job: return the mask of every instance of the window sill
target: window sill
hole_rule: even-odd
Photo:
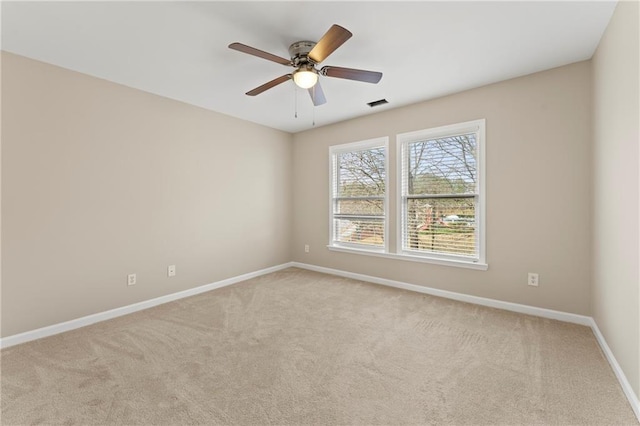
[[[387,258],[391,259],[417,262],[434,264],[438,265],[455,267],[479,270],[488,270],[488,264],[479,262],[466,261],[458,260],[440,259],[418,256],[414,256],[406,254],[388,253],[379,251],[350,248],[328,245],[327,248],[331,251],[341,252],[379,257]]]

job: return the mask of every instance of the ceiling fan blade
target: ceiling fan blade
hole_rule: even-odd
[[[227,46],[231,49],[235,50],[252,55],[275,62],[284,65],[291,65],[291,61],[287,59],[280,57],[258,49],[245,45],[241,43],[236,42]]]
[[[333,52],[345,42],[352,37],[352,33],[339,25],[334,24],[323,36],[317,43],[309,53],[308,55],[315,63],[319,63],[323,61]]]
[[[322,105],[326,103],[326,99],[324,93],[320,84],[319,80],[315,85],[308,89],[308,91],[310,95],[313,102],[314,106],[317,106]]]
[[[287,74],[282,76],[268,82],[246,93],[246,95],[255,96],[267,90],[287,81],[292,78],[292,74]]]
[[[371,83],[375,84],[379,82],[382,77],[382,73],[378,72],[348,68],[329,66],[325,66],[320,70],[321,75],[337,78],[347,79]]]

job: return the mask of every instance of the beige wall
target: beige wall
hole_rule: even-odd
[[[296,261],[506,301],[588,315],[590,308],[590,170],[590,62],[582,62],[422,103],[315,129],[294,135],[294,224],[292,254]],[[487,200],[487,250],[488,272],[329,251],[326,247],[328,240],[329,181],[328,146],[384,136],[390,136],[390,201],[396,197],[396,134],[411,131],[472,120],[486,118]],[[540,273],[540,286],[536,288],[525,285],[528,271]],[[390,229],[395,230],[397,218],[395,208],[390,207]],[[311,244],[311,253],[304,254],[304,244]],[[391,247],[395,247],[395,238],[392,233]]]
[[[290,187],[292,138],[289,134],[11,54],[2,53],[2,336],[7,336],[224,279],[290,261],[291,192]],[[168,279],[165,272],[168,264],[177,264],[177,277]],[[136,272],[138,284],[129,288],[126,283],[127,274]]]
[[[599,327],[636,394],[640,396],[640,278],[639,267],[640,261],[639,196],[640,142],[639,61],[640,39],[638,2],[620,2],[612,18],[593,59],[594,135],[594,221],[592,313]]]

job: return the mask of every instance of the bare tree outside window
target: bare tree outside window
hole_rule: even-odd
[[[406,169],[403,177],[406,181],[406,193],[403,198],[405,215],[403,245],[406,250],[470,256],[475,255],[477,250],[476,237],[476,199],[478,191],[477,184],[476,133],[469,133],[407,143],[403,155],[406,155]]]
[[[389,257],[482,269],[486,269],[484,156],[485,150],[485,119],[398,134],[396,138],[398,151],[398,167],[392,185],[398,184],[397,198],[388,200],[388,150],[389,138],[385,137],[359,142],[331,146],[329,150],[331,170],[330,248],[337,250],[352,250]],[[389,249],[388,201],[393,211],[398,213],[392,233],[396,233],[397,249]]]
[[[333,191],[333,239],[338,242],[359,244],[376,247],[384,247],[385,231],[385,209],[386,175],[385,164],[386,148],[382,146],[369,149],[362,149],[337,153],[333,157],[334,186]]]

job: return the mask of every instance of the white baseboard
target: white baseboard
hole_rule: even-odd
[[[541,317],[553,319],[571,323],[589,326],[592,320],[591,317],[536,307],[459,293],[386,279],[355,273],[307,264],[296,262],[292,262],[292,266],[304,269],[350,278],[373,283],[417,292],[474,304]]]
[[[94,314],[57,324],[10,336],[0,339],[0,348],[4,348],[61,333],[142,310],[173,301],[199,294],[240,282],[263,275],[281,270],[292,266],[292,262],[283,264],[248,273],[201,286],[129,305]]]
[[[595,321],[592,317],[574,314],[542,308],[508,302],[437,289],[376,277],[297,262],[292,262],[290,266],[313,271],[335,275],[367,282],[388,286],[470,303],[505,310],[587,326],[591,327],[597,341],[605,355],[619,382],[638,420],[640,421],[640,403],[631,386],[600,331]]]
[[[611,350],[608,345],[597,324],[593,318],[591,318],[591,327],[596,338],[603,352],[619,382],[638,420],[640,421],[640,401],[636,395]]]

